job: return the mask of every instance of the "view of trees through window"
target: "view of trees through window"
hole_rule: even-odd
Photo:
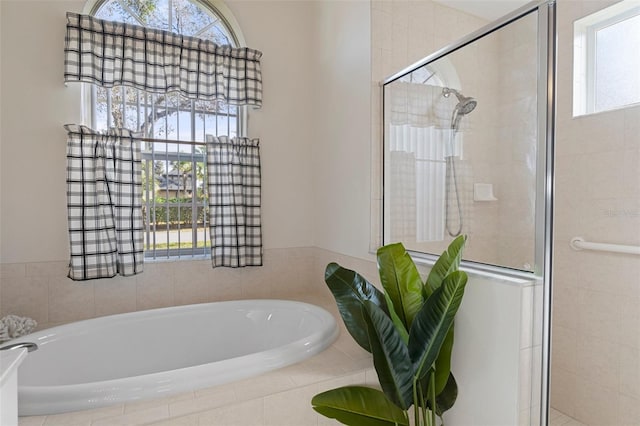
[[[127,87],[116,87],[109,89],[92,86],[92,128],[102,131],[112,128],[126,128],[139,133],[141,137],[152,140],[143,142],[142,150],[143,172],[143,214],[145,229],[145,256],[151,258],[204,255],[208,254],[210,245],[208,231],[208,204],[206,186],[206,158],[204,146],[192,142],[205,142],[207,135],[240,136],[240,108],[218,101],[204,101],[188,99],[176,93],[150,93]],[[236,45],[235,39],[221,16],[207,6],[195,0],[107,0],[94,9],[94,16],[106,20],[122,22],[164,30],[209,40],[221,45]]]

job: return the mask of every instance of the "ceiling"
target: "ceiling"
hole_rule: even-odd
[[[516,9],[530,2],[530,0],[433,0],[436,2],[441,4],[485,19],[489,21],[492,21],[503,16]]]

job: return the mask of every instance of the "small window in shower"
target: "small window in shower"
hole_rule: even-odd
[[[625,0],[574,22],[574,116],[602,112],[640,103],[640,57],[637,53],[640,49],[640,6],[637,1]]]

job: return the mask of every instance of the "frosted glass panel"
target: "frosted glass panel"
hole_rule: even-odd
[[[636,52],[640,52],[640,14],[636,16],[598,30],[595,34],[596,45],[595,50],[596,65],[595,98],[595,110],[600,111],[640,102],[640,55]]]

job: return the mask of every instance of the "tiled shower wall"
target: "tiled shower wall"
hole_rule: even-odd
[[[589,241],[621,244],[640,245],[640,105],[587,116],[572,118],[573,21],[606,7],[616,1],[583,1],[559,0],[558,5],[558,91],[557,114],[554,283],[553,344],[551,386],[552,406],[588,425],[640,425],[640,259],[636,256],[602,252],[574,251],[568,246],[571,238],[580,236]]]

